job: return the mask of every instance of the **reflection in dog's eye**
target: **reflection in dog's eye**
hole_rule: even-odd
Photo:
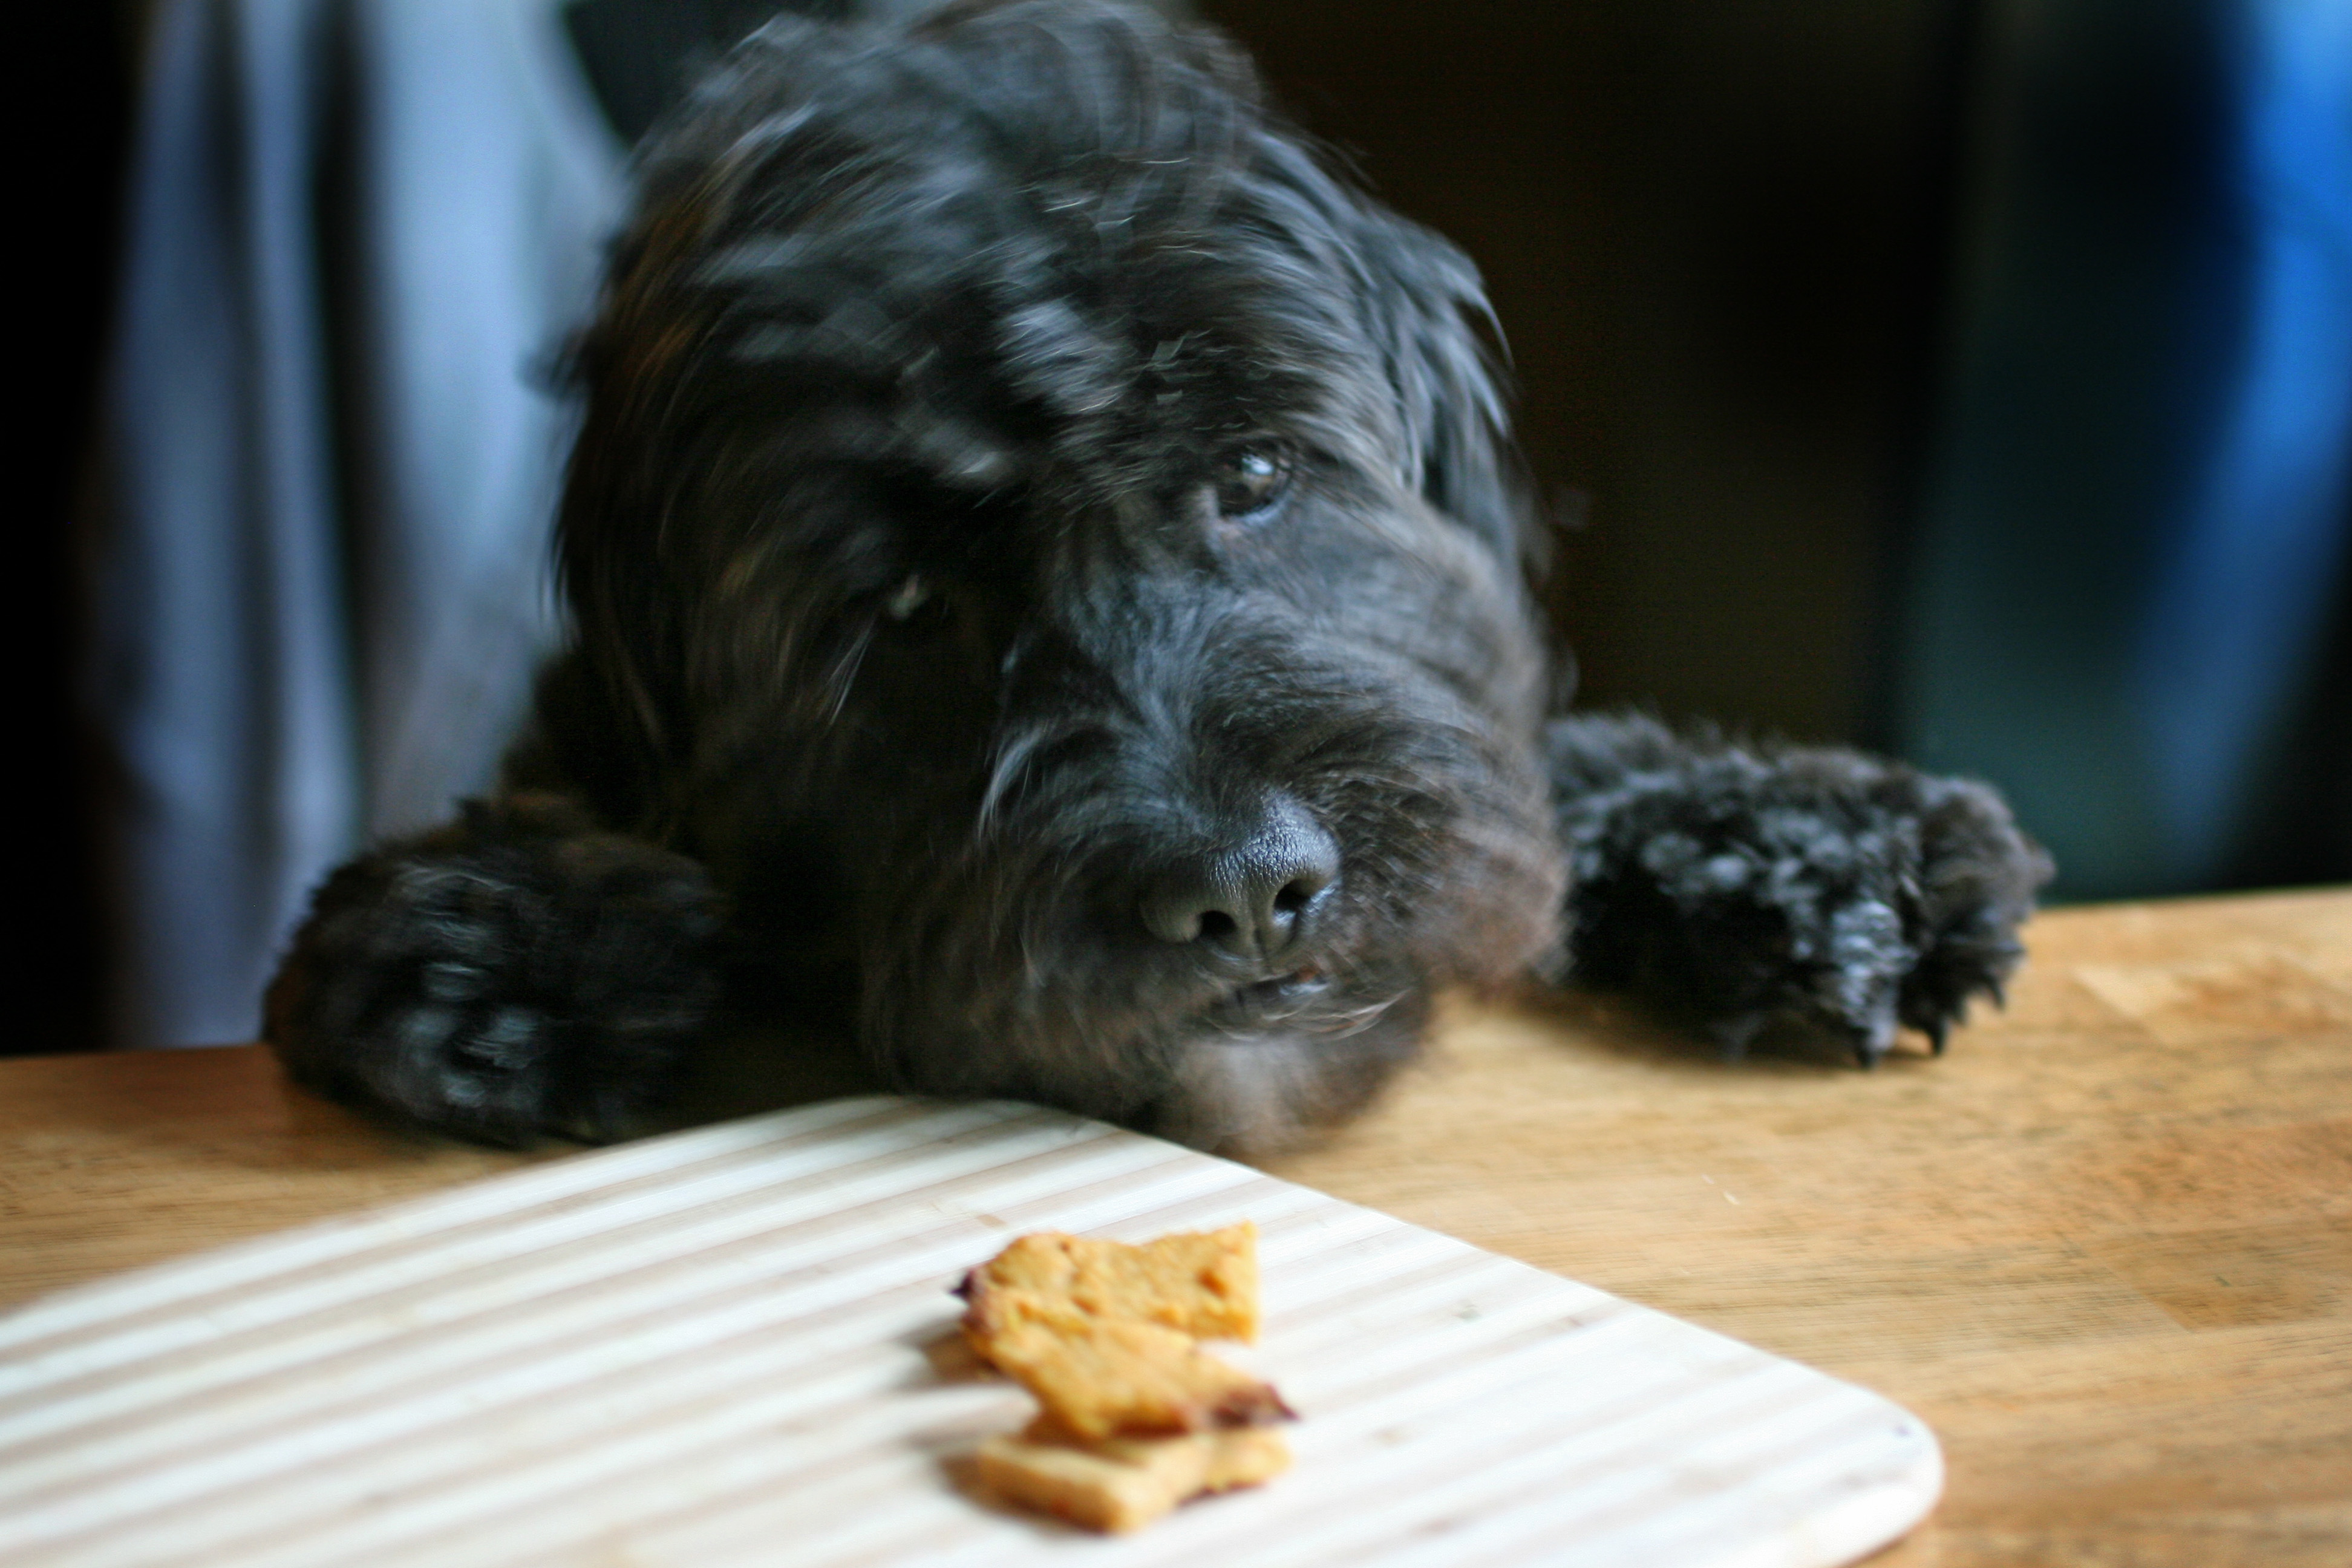
[[[885,614],[894,622],[904,623],[934,599],[935,594],[932,585],[919,574],[911,574],[885,600]]]
[[[1243,518],[1268,510],[1286,490],[1291,472],[1288,455],[1272,447],[1244,448],[1228,456],[1220,466],[1215,481],[1217,510],[1226,518]]]

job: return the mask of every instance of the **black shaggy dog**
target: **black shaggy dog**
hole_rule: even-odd
[[[384,847],[329,881],[268,995],[268,1036],[300,1081],[431,1127],[490,1140],[618,1134],[672,1091],[689,1044],[722,1018],[849,1005],[865,1056],[887,1081],[916,1092],[1039,1100],[1210,1146],[1260,1148],[1354,1112],[1417,1047],[1435,989],[1539,972],[1634,987],[1668,1001],[1737,1050],[1763,1021],[1791,1014],[1842,1033],[1867,1063],[1907,1024],[1941,1039],[1973,992],[1998,992],[2046,864],[1990,791],[1839,752],[1754,753],[1633,719],[1545,720],[1546,665],[1525,584],[1531,542],[1471,264],[1443,241],[1374,205],[1262,107],[1247,65],[1216,35],[1103,4],[964,4],[891,32],[782,19],[745,43],[642,154],[642,203],[579,356],[588,397],[559,533],[576,644],[549,672],[500,795],[426,838]]]

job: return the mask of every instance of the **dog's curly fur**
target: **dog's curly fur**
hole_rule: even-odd
[[[1874,1060],[1903,1022],[1935,1036],[2009,972],[2044,862],[1991,793],[1841,752],[1751,752],[1633,719],[1543,721],[1544,660],[1524,581],[1533,542],[1467,260],[1363,196],[1263,107],[1246,63],[1214,33],[1090,0],[960,5],[898,30],[780,19],[743,44],[641,154],[642,203],[579,356],[588,400],[561,521],[560,561],[577,631],[509,763],[507,793],[436,835],[384,847],[330,880],[269,994],[267,1032],[298,1079],[430,1126],[488,1139],[614,1135],[669,1091],[687,1045],[723,1012],[851,1003],[862,1047],[889,1081],[921,1092],[1028,1097],[1219,1146],[1263,1147],[1356,1110],[1416,1047],[1433,990],[1560,967],[1564,929],[1581,974],[1672,998],[1733,1047],[1784,1013],[1828,1024]]]

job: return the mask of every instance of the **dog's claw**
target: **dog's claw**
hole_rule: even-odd
[[[1728,1064],[1744,1059],[1753,1040],[1767,1021],[1767,1015],[1758,1012],[1715,1020],[1707,1029],[1717,1043],[1719,1059]]]
[[[1873,1070],[1891,1049],[1897,1031],[1897,1026],[1892,1009],[1877,1013],[1869,1022],[1853,1031],[1853,1047],[1858,1066],[1864,1070]]]

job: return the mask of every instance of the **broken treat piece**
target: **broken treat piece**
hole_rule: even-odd
[[[1021,1436],[988,1438],[978,1452],[979,1475],[1000,1496],[1100,1531],[1136,1530],[1192,1497],[1259,1483],[1288,1468],[1288,1448],[1268,1426],[1294,1415],[1270,1385],[1202,1352],[1193,1335],[1255,1339],[1258,1324],[1255,1226],[1246,1223],[1213,1233],[1171,1236],[1140,1246],[1084,1239],[1054,1231],[1021,1237],[963,1279],[965,1339],[978,1354],[1021,1382],[1044,1409]]]
[[[968,1277],[960,1289],[969,1304],[964,1322],[977,1350],[986,1355],[985,1341],[999,1330],[1021,1322],[1055,1321],[1082,1317],[1146,1321],[1196,1337],[1255,1341],[1258,1329],[1255,1226],[1245,1222],[1210,1233],[1180,1233],[1136,1246],[1047,1231],[1021,1237]]]
[[[1280,1433],[1266,1428],[1245,1428],[1153,1438],[1128,1437],[1084,1444],[1048,1417],[1041,1417],[1019,1436],[994,1436],[982,1442],[976,1459],[981,1480],[1007,1500],[1095,1530],[1117,1532],[1138,1530],[1192,1497],[1260,1484],[1287,1468],[1291,1458]]]
[[[1202,1352],[1186,1334],[1151,1323],[1079,1317],[1070,1321],[1020,1321],[988,1337],[983,1354],[1035,1396],[1045,1410],[1077,1437],[1092,1441],[1118,1436],[1200,1431],[1213,1428],[1263,1426],[1295,1417],[1272,1386]]]

